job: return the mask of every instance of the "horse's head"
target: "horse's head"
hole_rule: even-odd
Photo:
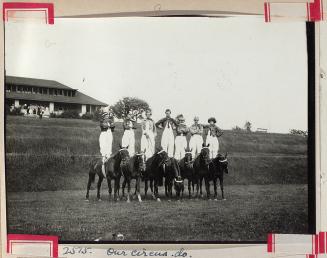
[[[120,165],[123,166],[128,165],[128,164],[130,157],[128,150],[128,146],[126,147],[121,147],[118,152],[119,157],[120,161]]]
[[[185,153],[184,162],[185,166],[189,169],[192,169],[193,168],[193,164],[192,149],[191,150],[187,149],[185,149]]]
[[[174,187],[177,194],[179,197],[179,195],[182,190],[184,186],[184,182],[181,173],[178,161],[176,159],[172,158],[171,159],[171,168],[173,169],[174,173]]]
[[[216,159],[217,159],[218,162],[217,163],[218,167],[221,171],[222,173],[226,172],[224,173],[228,174],[228,167],[227,152],[226,152],[225,156],[224,156],[220,154],[218,154]]]
[[[204,165],[207,165],[205,166],[209,165],[210,161],[210,155],[209,148],[210,144],[205,145],[203,142],[201,151],[200,153],[201,159],[204,163]]]
[[[178,176],[179,177],[175,177],[174,180],[174,187],[177,194],[178,192],[178,196],[179,194],[182,190],[184,185],[184,181],[183,181],[182,177]]]
[[[163,150],[158,151],[155,155],[156,155],[158,160],[158,164],[159,166],[164,165],[162,164],[168,165],[169,161],[170,163],[170,158],[168,157],[168,153],[162,149]]]
[[[141,152],[140,152],[136,154],[136,161],[135,159],[136,164],[134,165],[136,165],[136,169],[140,172],[142,173],[145,172],[146,168],[146,158],[145,151]]]

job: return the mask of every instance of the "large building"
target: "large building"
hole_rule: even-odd
[[[108,105],[80,92],[76,89],[71,88],[56,81],[50,80],[30,78],[11,76],[5,76],[5,94],[6,104],[13,108],[23,107],[28,110],[28,113],[33,112],[39,107],[43,109],[45,113],[50,114],[52,113],[57,115],[69,110],[76,110],[81,115],[88,113],[92,113],[97,109]]]

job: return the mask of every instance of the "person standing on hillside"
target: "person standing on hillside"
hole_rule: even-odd
[[[132,111],[130,111],[124,120],[123,124],[124,132],[122,139],[122,147],[127,147],[129,154],[132,157],[135,153],[135,136],[134,129],[136,129],[135,125],[136,121],[136,119],[133,115]]]
[[[99,138],[100,152],[102,156],[102,172],[105,178],[106,178],[105,168],[104,163],[108,160],[112,153],[112,142],[113,140],[112,133],[114,129],[114,118],[112,112],[109,112],[103,111],[100,118],[100,126],[101,132]]]
[[[177,127],[177,122],[172,118],[171,117],[171,110],[167,108],[165,112],[166,116],[166,117],[161,119],[155,124],[157,128],[162,128],[164,129],[162,134],[161,141],[161,147],[162,147],[164,151],[166,151],[169,157],[173,157],[174,155],[174,136],[173,129]]]
[[[208,120],[209,125],[205,125],[204,127],[208,128],[208,131],[206,140],[206,144],[209,144],[210,157],[211,159],[215,158],[218,154],[219,150],[219,143],[218,138],[223,135],[223,131],[217,126],[216,125],[216,120],[214,117],[210,117]]]
[[[147,111],[146,109],[146,117],[142,122],[142,128],[141,147],[141,151],[145,150],[145,154],[146,158],[147,159],[153,156],[155,151],[155,147],[156,127],[151,117],[152,116],[152,112],[149,108]]]
[[[195,157],[200,154],[203,142],[203,125],[199,124],[199,117],[195,116],[194,119],[194,123],[190,128],[191,137],[189,143],[189,147],[191,150],[193,159],[197,158]]]
[[[176,129],[175,148],[175,154],[174,156],[178,161],[185,157],[185,150],[187,147],[187,141],[186,136],[189,131],[189,130],[185,123],[185,120],[182,114],[179,114],[176,119],[178,124]]]

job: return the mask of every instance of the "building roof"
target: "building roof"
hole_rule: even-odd
[[[5,83],[7,84],[11,84],[27,86],[33,86],[45,88],[64,89],[71,90],[75,90],[71,88],[56,81],[52,80],[40,79],[23,77],[11,76],[6,76],[5,79]]]
[[[10,99],[25,100],[41,101],[54,102],[65,103],[80,104],[84,104],[102,106],[107,106],[107,104],[103,102],[97,100],[76,90],[75,96],[69,97],[70,96],[59,95],[35,94],[31,93],[13,92],[5,92],[5,97]],[[54,81],[40,79],[26,78],[20,77],[6,76],[6,84],[8,83],[21,85],[36,86],[42,87],[53,88],[53,86],[48,85],[58,85],[57,89],[73,89],[69,87]],[[39,86],[42,82],[46,82],[45,85]],[[25,85],[17,82],[25,82]],[[10,80],[7,79],[10,77]]]

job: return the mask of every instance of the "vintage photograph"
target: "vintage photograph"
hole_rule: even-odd
[[[212,242],[233,241],[265,241],[268,233],[309,234],[308,178],[315,174],[308,165],[308,137],[309,114],[308,109],[308,69],[307,28],[305,22],[280,23],[266,23],[259,17],[111,17],[107,18],[56,18],[55,24],[21,23],[9,22],[5,23],[5,129],[7,224],[7,233],[55,235],[62,241],[132,241],[149,242],[202,241]]]

